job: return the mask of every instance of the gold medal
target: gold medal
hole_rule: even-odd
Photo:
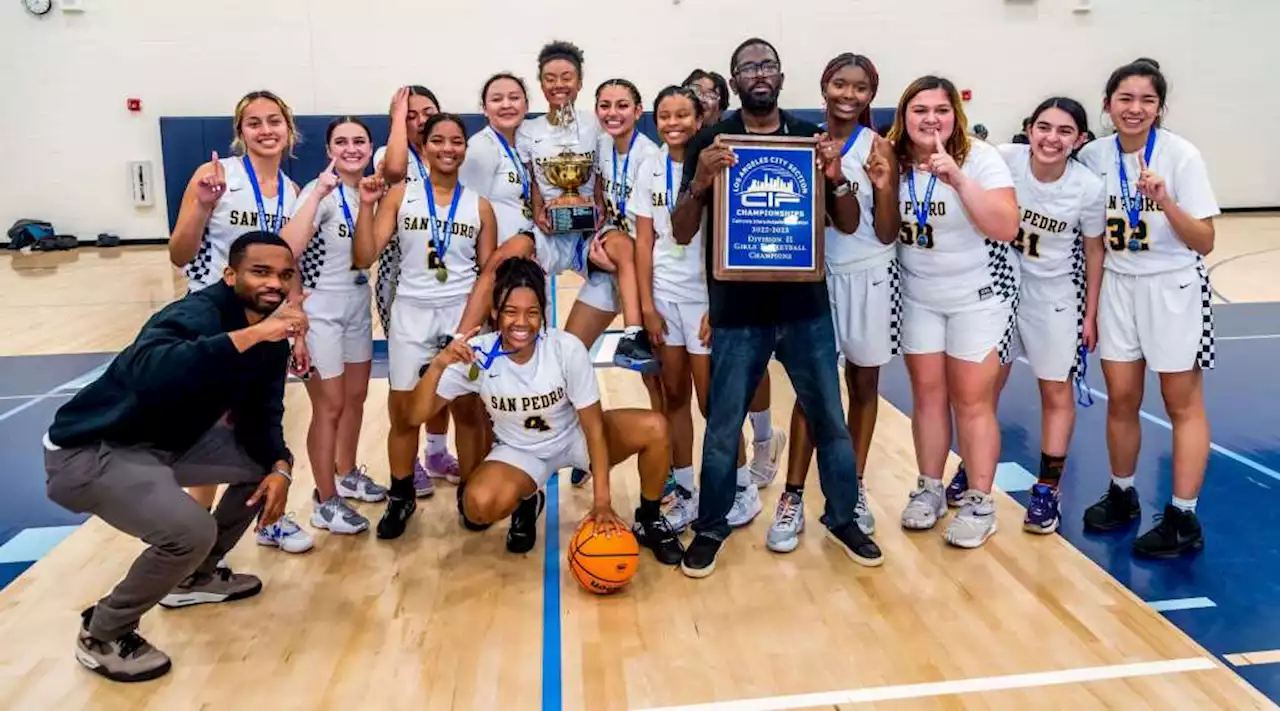
[[[475,381],[479,378],[480,372],[480,368],[478,364],[473,362],[470,367],[468,374],[468,379],[471,381]]]
[[[436,278],[438,282],[443,283],[447,281],[448,277],[448,273],[447,268],[441,266],[436,271]]]

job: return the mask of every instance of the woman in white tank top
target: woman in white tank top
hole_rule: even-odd
[[[360,182],[362,207],[356,228],[354,263],[357,268],[367,267],[396,232],[401,243],[399,282],[388,335],[390,392],[388,407],[391,420],[388,449],[392,477],[388,507],[376,530],[380,539],[398,538],[416,508],[413,469],[419,431],[409,415],[410,394],[423,369],[455,333],[482,264],[496,249],[496,220],[490,203],[459,183],[459,171],[466,158],[466,129],[460,116],[437,113],[424,125],[425,145],[423,157],[430,167],[429,178],[416,184],[399,183],[382,196],[382,179],[376,176]],[[486,436],[481,405],[474,397],[457,401],[436,419],[453,414],[456,430],[462,483],[484,455]]]

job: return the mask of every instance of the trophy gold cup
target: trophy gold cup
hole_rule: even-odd
[[[543,166],[546,180],[564,192],[560,196],[547,202],[547,212],[554,234],[594,233],[597,222],[596,206],[591,200],[580,194],[579,190],[592,176],[594,162],[591,155],[575,153],[571,150],[572,141],[563,140],[563,152],[546,160]],[[555,123],[565,140],[571,132],[576,137],[574,109],[569,105],[555,109],[557,119]]]

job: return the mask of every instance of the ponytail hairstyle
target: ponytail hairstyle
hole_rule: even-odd
[[[635,104],[638,106],[642,105],[642,98],[640,93],[635,84],[628,80],[620,78],[614,78],[605,81],[598,86],[595,93],[595,98],[598,101],[603,90],[609,87],[622,87],[628,90]]]
[[[533,291],[537,300],[542,317],[542,331],[547,328],[547,312],[546,307],[547,291],[546,276],[541,266],[535,260],[525,257],[516,256],[507,259],[500,264],[495,271],[495,278],[492,295],[492,306],[495,314],[500,314],[513,291],[518,288],[525,287]]]
[[[863,111],[856,119],[857,123],[872,129],[871,104],[877,95],[879,86],[879,78],[878,71],[873,62],[864,55],[846,52],[835,57],[827,64],[821,76],[820,83],[820,91],[825,95],[827,85],[837,72],[849,66],[856,66],[864,71],[868,78],[871,90],[871,97]]]
[[[924,91],[942,89],[947,96],[955,117],[953,130],[945,145],[948,152],[959,166],[963,166],[971,147],[968,132],[968,124],[959,92],[955,85],[948,79],[931,75],[927,75],[912,82],[903,93],[897,105],[895,117],[887,138],[893,144],[895,153],[901,166],[909,169],[911,162],[909,145],[911,141],[906,128],[906,118],[907,108],[913,98]]]
[[[370,141],[372,140],[370,130],[366,123],[358,117],[350,115],[345,115],[331,121],[326,130],[325,143],[327,147],[332,138],[333,134],[338,127],[347,124],[354,124],[363,129]]]
[[[293,111],[280,97],[268,90],[257,90],[249,93],[240,99],[235,108],[233,118],[233,133],[234,137],[231,146],[232,152],[238,156],[243,156],[246,150],[241,127],[245,111],[250,103],[259,99],[270,100],[278,106],[286,123],[287,131],[285,150],[285,154],[293,158],[293,150],[300,141],[301,137],[297,130]]]
[[[1026,130],[1028,134],[1042,113],[1050,109],[1057,108],[1068,114],[1072,119],[1081,137],[1089,135],[1087,112],[1081,104],[1073,99],[1066,97],[1051,97],[1039,104],[1026,120],[1027,124]],[[1075,158],[1078,150],[1072,150],[1070,157]]]
[[[464,141],[469,137],[467,129],[463,119],[459,115],[444,112],[431,115],[423,125],[422,133],[424,140],[430,136],[434,128],[438,125],[445,122],[452,122],[458,126],[462,134]]]
[[[483,85],[481,93],[481,106],[483,107],[487,100],[487,92],[496,81],[503,80],[510,80],[514,82],[519,86],[521,93],[525,95],[527,102],[527,88],[524,81],[519,77],[509,72],[500,72],[488,78]]]
[[[1153,124],[1154,128],[1160,128],[1167,105],[1168,83],[1156,60],[1145,57],[1141,57],[1114,70],[1107,81],[1104,98],[1108,105],[1123,80],[1136,76],[1149,78],[1159,99],[1158,113]]]
[[[700,121],[703,117],[705,112],[705,108],[696,93],[687,85],[678,86],[674,85],[670,85],[661,90],[655,99],[653,107],[656,122],[656,114],[663,100],[673,96],[683,97],[692,103],[695,117]]]

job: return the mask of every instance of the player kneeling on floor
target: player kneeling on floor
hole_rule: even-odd
[[[536,542],[536,521],[546,502],[543,487],[552,474],[568,466],[592,471],[595,499],[587,518],[599,529],[623,525],[611,506],[609,470],[637,453],[641,484],[641,500],[633,530],[640,544],[650,548],[661,563],[673,565],[681,560],[684,549],[660,513],[660,501],[671,455],[665,419],[658,413],[637,409],[601,410],[598,386],[588,351],[576,337],[561,331],[543,331],[547,282],[541,267],[531,259],[516,257],[503,262],[496,273],[492,304],[498,331],[478,336],[476,328],[464,338],[456,338],[434,358],[414,391],[411,415],[415,422],[424,422],[458,397],[478,393],[493,423],[496,444],[459,493],[466,523],[485,525],[510,516],[512,520],[506,544],[511,553],[528,553]]]

